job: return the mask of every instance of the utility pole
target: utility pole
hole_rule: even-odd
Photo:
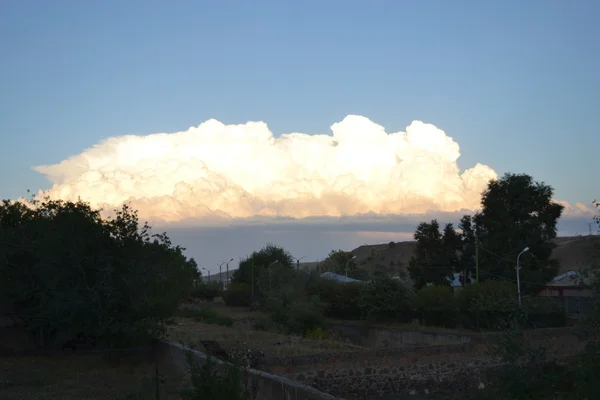
[[[589,234],[591,237],[592,233],[592,223],[590,222],[588,222],[589,230]]]
[[[252,261],[251,266],[251,290],[252,304],[254,307],[254,265]]]
[[[223,285],[222,272],[222,265],[226,263],[225,262],[221,262],[221,264],[219,266],[219,279],[221,287],[221,289],[223,289]]]
[[[520,279],[520,258],[522,254],[529,251],[529,247],[525,247],[518,255],[517,257],[516,272],[517,283],[518,297],[518,302],[520,308],[521,306],[521,300]]]
[[[478,237],[476,233],[475,234],[475,247],[476,245],[475,252],[475,259],[476,279],[476,283],[479,283],[479,259],[478,255],[479,251],[479,246]]]
[[[357,256],[354,256],[352,257],[348,260],[347,261],[345,265],[345,276],[348,277],[348,269],[349,263],[353,260],[357,258]]]
[[[298,258],[293,257],[296,259],[297,263],[297,271],[299,271],[300,267],[300,260],[303,260],[301,259],[306,258],[306,256],[302,256],[304,257]]]
[[[229,281],[229,264],[232,260],[233,262],[233,258],[229,260],[226,264],[226,281],[228,287]]]

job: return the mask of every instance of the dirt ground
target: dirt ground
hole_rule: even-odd
[[[0,357],[0,399],[5,400],[152,400],[156,398],[155,365],[150,361],[139,362],[123,361],[118,365],[109,363],[105,355],[99,354],[90,355],[7,357]],[[159,388],[160,400],[181,400],[178,390],[184,379],[181,375],[159,368]]]
[[[280,357],[298,355],[303,355],[346,350],[356,350],[348,343],[331,340],[320,341],[314,340],[306,340],[299,337],[288,336],[272,332],[200,323],[186,318],[176,318],[176,325],[169,327],[166,339],[200,350],[206,351],[200,340],[215,340],[225,349],[229,351],[233,349],[261,349],[269,357]]]

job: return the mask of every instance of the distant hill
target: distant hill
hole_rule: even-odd
[[[398,276],[404,279],[408,278],[408,274],[406,268],[413,253],[416,244],[413,240],[403,242],[392,242],[383,244],[371,245],[364,245],[354,249],[350,252],[357,257],[356,261],[360,268],[370,269],[372,267],[380,270],[383,269],[389,276]],[[590,260],[594,253],[591,239],[600,239],[600,237],[595,236],[582,236],[560,237],[556,239],[557,248],[553,251],[553,257],[559,260],[561,266],[560,273],[583,268],[589,265]],[[299,267],[312,270],[318,267],[318,262],[301,263]]]

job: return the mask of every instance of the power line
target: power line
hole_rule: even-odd
[[[481,249],[490,254],[504,261],[512,263],[516,263],[516,256],[518,255],[515,255],[515,259],[510,259],[499,255],[481,246],[479,246]],[[535,267],[539,265],[528,263],[519,262],[521,266],[530,266]]]

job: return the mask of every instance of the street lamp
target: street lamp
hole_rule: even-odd
[[[518,298],[519,307],[521,307],[521,300],[520,279],[520,258],[522,254],[529,251],[529,247],[526,247],[518,254],[517,258],[516,273],[517,280]]]
[[[301,259],[306,258],[306,256],[302,256],[304,257],[298,258],[293,257],[296,259],[297,263],[297,270],[299,270],[300,266],[300,260],[303,260]]]
[[[348,276],[348,268],[350,261],[351,261],[357,258],[357,256],[355,256],[351,257],[346,263],[345,268],[345,274],[347,278]]]
[[[229,264],[232,260],[233,262],[233,258],[231,259],[227,262],[226,263],[226,281],[228,287],[229,281]]]
[[[221,287],[221,289],[223,285],[222,274],[222,265],[226,263],[223,260],[223,263],[222,261],[220,265],[219,263],[219,279]]]

